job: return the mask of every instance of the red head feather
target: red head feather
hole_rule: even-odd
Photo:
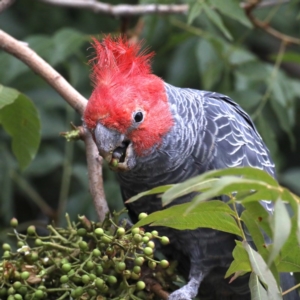
[[[93,66],[92,80],[95,86],[94,90],[90,98],[84,114],[84,121],[90,129],[94,129],[98,121],[105,126],[116,130],[126,135],[133,142],[136,152],[140,155],[147,152],[148,149],[160,143],[162,137],[170,128],[173,124],[166,93],[165,94],[164,82],[159,78],[151,73],[150,60],[154,54],[153,52],[147,54],[141,51],[141,43],[137,44],[131,44],[125,39],[121,37],[114,39],[110,36],[106,36],[101,43],[93,38],[93,46],[96,52],[96,57],[92,60]],[[142,111],[145,117],[143,122],[137,128],[133,128],[133,114],[137,111]]]

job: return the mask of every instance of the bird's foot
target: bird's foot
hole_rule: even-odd
[[[170,294],[170,295],[168,298],[168,300],[191,300],[191,299],[196,297],[197,296],[199,287],[203,277],[201,273],[198,277],[192,277],[188,283],[184,286]]]

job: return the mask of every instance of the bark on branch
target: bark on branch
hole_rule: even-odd
[[[16,57],[27,65],[37,74],[43,78],[46,81],[78,112],[82,115],[84,110],[87,103],[87,100],[70,85],[66,80],[35,52],[26,45],[26,44],[15,39],[0,29],[0,48]]]
[[[100,13],[117,17],[124,16],[142,15],[157,14],[183,14],[188,12],[189,6],[186,4],[172,4],[168,5],[158,4],[136,5],[127,5],[123,4],[117,5],[113,5],[106,3],[101,2],[94,0],[40,0],[40,1],[51,5],[69,7],[85,9],[91,10],[96,13]]]

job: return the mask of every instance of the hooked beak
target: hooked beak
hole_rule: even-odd
[[[108,162],[111,169],[118,171],[124,171],[128,170],[132,168],[133,149],[132,144],[129,140],[126,140],[126,136],[115,130],[107,128],[100,123],[97,123],[94,133],[94,139],[96,143],[100,155]]]

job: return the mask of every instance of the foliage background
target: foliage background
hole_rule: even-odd
[[[178,86],[212,90],[229,95],[245,109],[254,119],[259,131],[270,149],[276,163],[279,181],[300,195],[300,104],[300,61],[299,46],[290,45],[283,49],[281,42],[263,31],[250,27],[245,16],[241,16],[234,11],[228,12],[221,1],[189,1],[191,8],[189,15],[152,15],[140,17],[118,18],[95,14],[91,11],[51,6],[38,1],[23,0],[16,3],[0,15],[0,28],[16,38],[25,42],[54,67],[81,93],[88,98],[92,90],[87,63],[92,53],[89,44],[91,36],[101,37],[105,33],[118,34],[126,23],[129,34],[137,34],[146,40],[146,46],[155,51],[156,55],[153,62],[153,72],[168,82]],[[48,205],[54,210],[57,223],[64,222],[63,214],[67,210],[73,219],[79,214],[84,214],[91,218],[96,219],[89,192],[83,142],[67,143],[58,133],[69,130],[70,121],[80,126],[80,118],[53,89],[15,58],[0,51],[0,83],[18,90],[28,96],[34,103],[38,110],[41,121],[41,143],[36,157],[25,171],[21,171],[11,152],[11,138],[0,126],[0,240],[5,241],[8,224],[11,217],[16,216],[25,229],[29,223],[40,224],[47,224],[51,218],[43,212]],[[299,37],[299,14],[300,2],[295,0],[285,4],[272,6],[255,10],[257,18],[269,20],[273,27],[291,36]],[[119,210],[122,206],[115,176],[105,165],[104,174],[106,195],[111,209]],[[126,3],[118,1],[109,1],[113,4]],[[127,1],[128,4],[139,4],[134,1]],[[240,1],[230,0],[226,3],[235,3]],[[154,3],[154,1],[141,1],[141,3]],[[171,3],[171,1],[159,1],[159,3]]]

